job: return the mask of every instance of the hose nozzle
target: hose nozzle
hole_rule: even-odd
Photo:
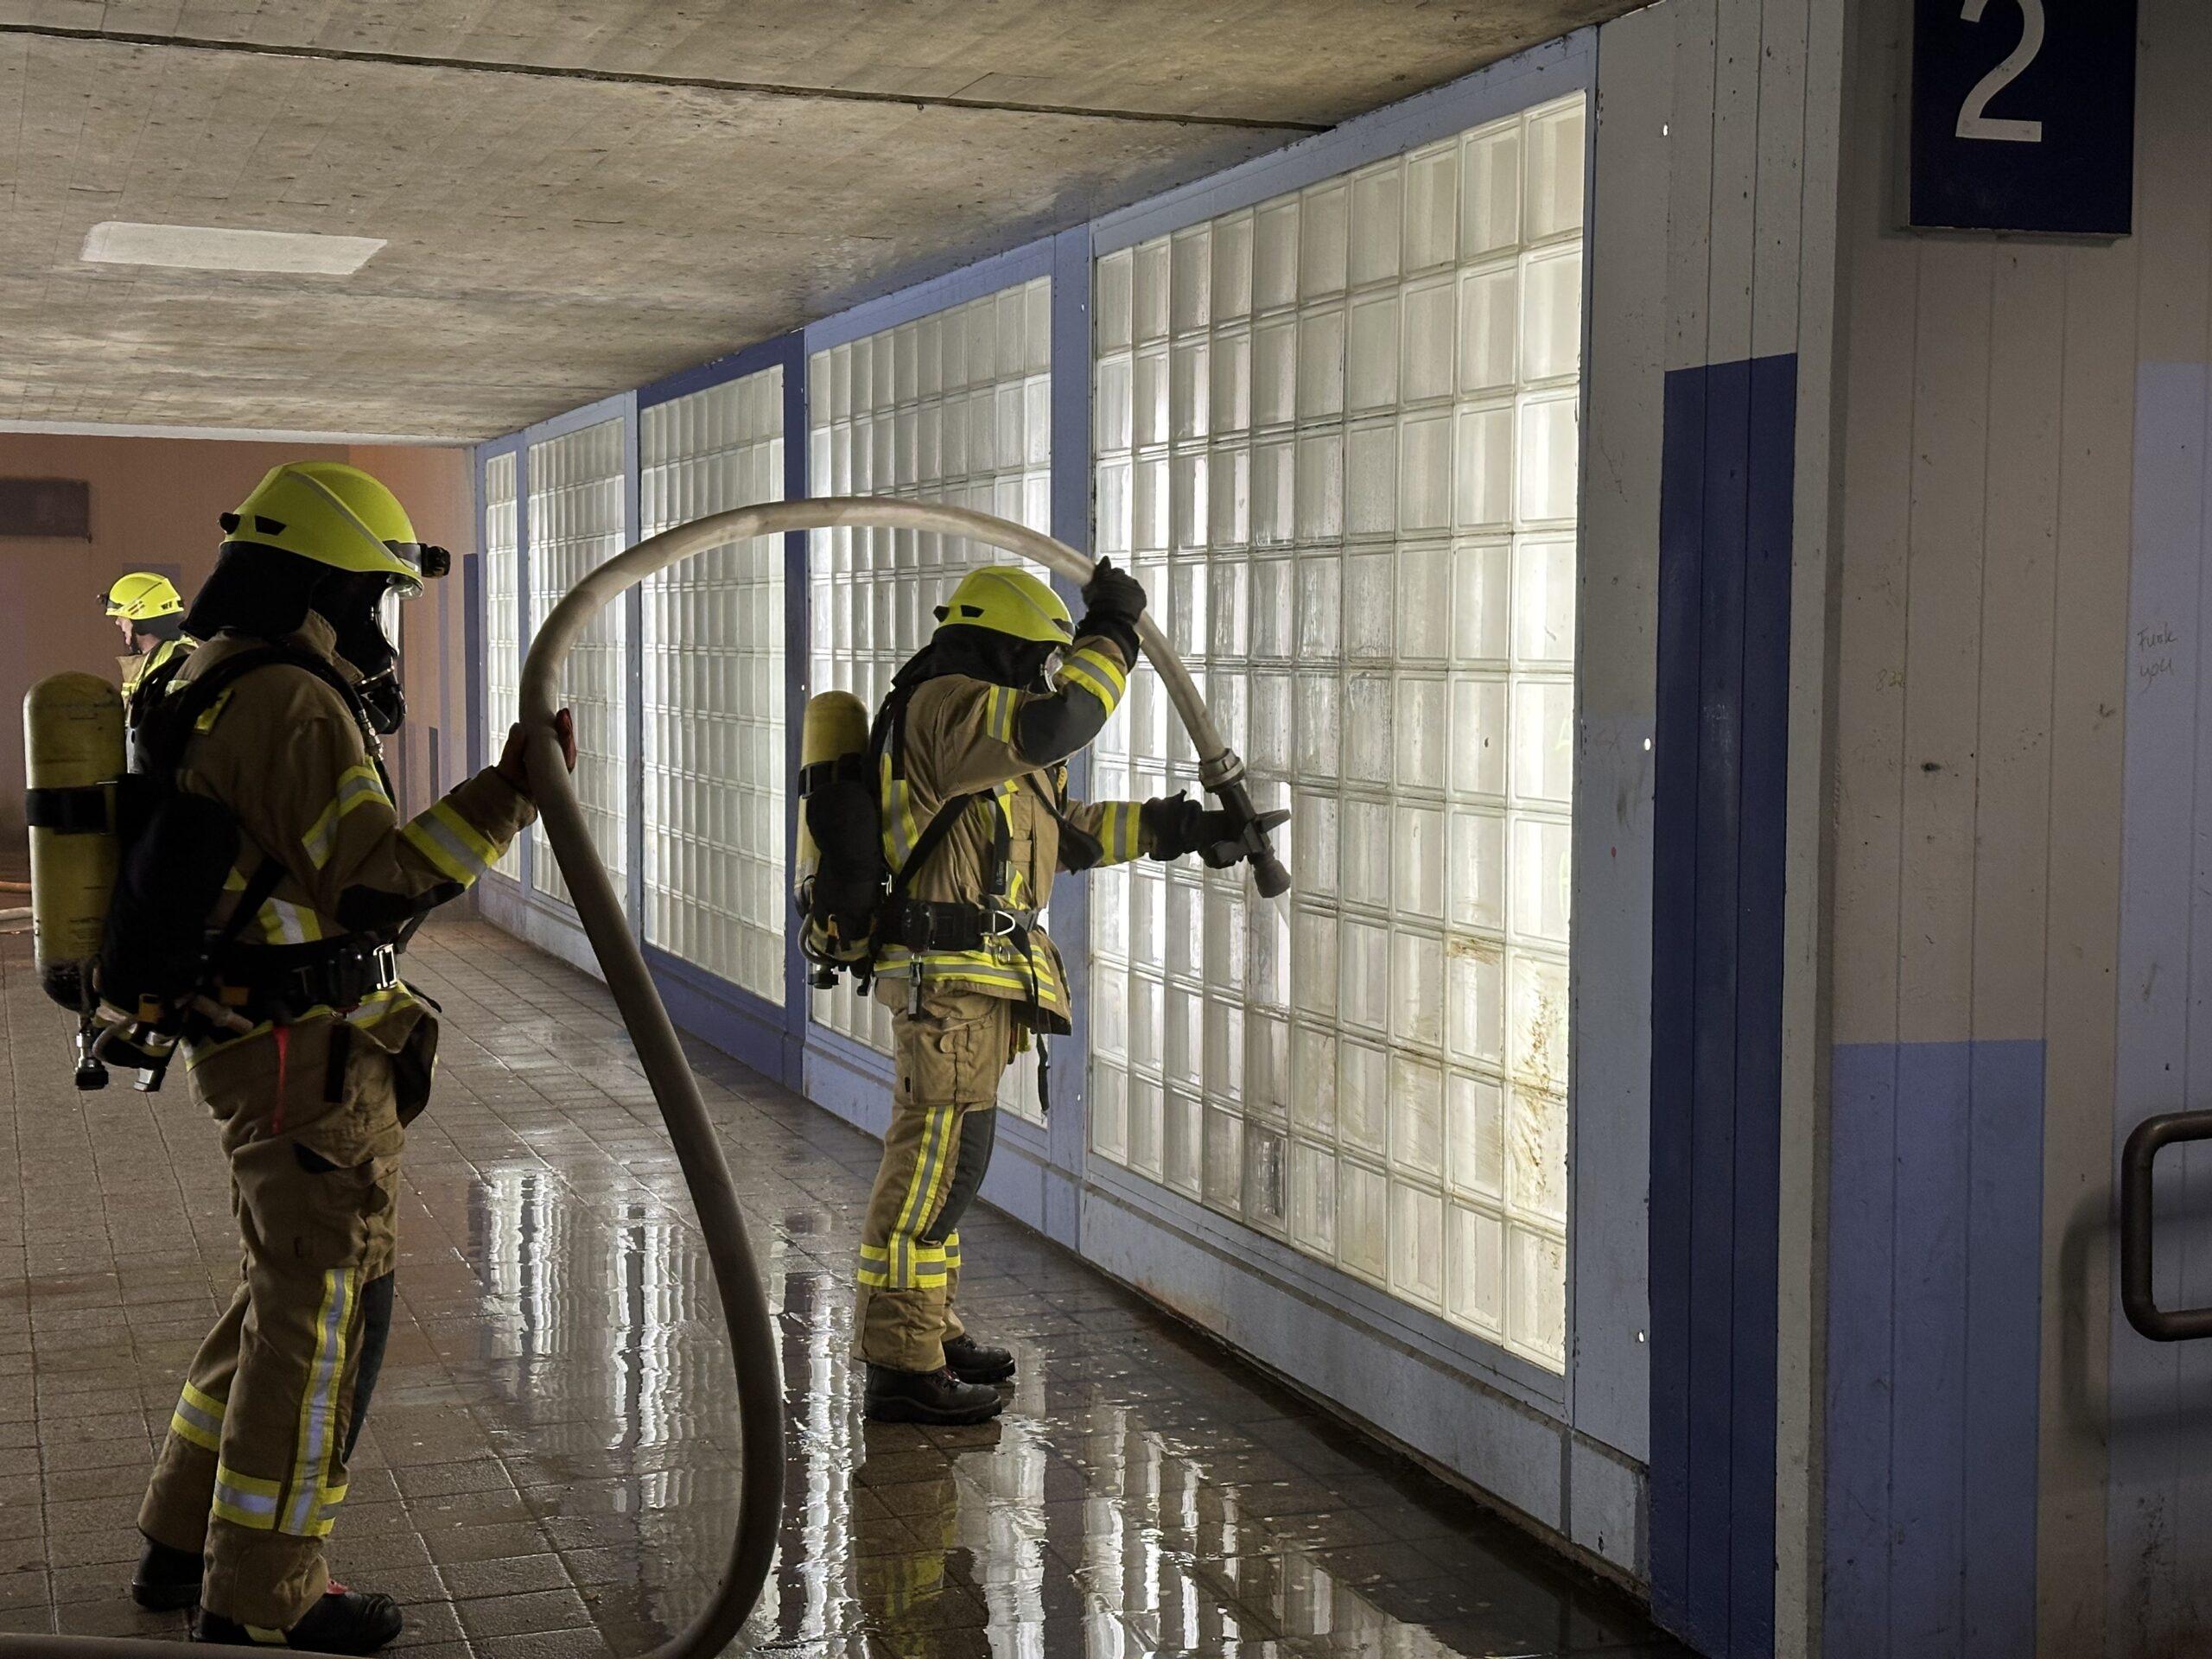
[[[1252,801],[1240,768],[1239,774],[1213,786],[1212,791],[1224,809],[1236,816],[1242,825],[1236,842],[1241,846],[1243,860],[1253,868],[1255,886],[1263,897],[1273,899],[1288,891],[1292,882],[1289,874],[1272,847],[1271,834],[1291,817],[1287,809],[1260,812]]]

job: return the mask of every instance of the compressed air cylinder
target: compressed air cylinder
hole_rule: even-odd
[[[849,691],[830,690],[810,698],[803,713],[801,740],[802,795],[817,792],[819,786],[809,787],[810,777],[828,784],[829,773],[812,773],[809,769],[866,752],[870,722],[867,707]],[[821,850],[810,828],[803,799],[798,823],[798,855],[794,873],[794,894],[803,910],[806,906],[808,893],[820,864]]]
[[[73,1009],[80,1007],[111,900],[119,852],[115,820],[116,789],[125,766],[124,705],[117,686],[92,674],[70,672],[48,677],[33,686],[23,702],[35,954],[41,984],[50,996]]]

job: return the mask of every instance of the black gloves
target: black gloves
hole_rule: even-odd
[[[1109,560],[1100,559],[1081,595],[1087,609],[1076,631],[1077,637],[1100,635],[1112,639],[1121,646],[1125,658],[1134,667],[1138,652],[1136,624],[1146,608],[1147,596],[1141,585],[1132,575],[1112,566]]]
[[[1166,862],[1195,852],[1209,868],[1224,868],[1236,862],[1243,854],[1242,825],[1236,814],[1223,810],[1206,810],[1179,790],[1175,795],[1143,803],[1140,818],[1152,842],[1151,857]]]

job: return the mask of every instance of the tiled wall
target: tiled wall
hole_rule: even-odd
[[[1107,256],[1096,268],[1095,434],[1098,552],[1130,560],[1265,798],[1292,802],[1293,899],[1286,907],[1247,904],[1244,874],[1144,862],[1095,879],[1091,1149],[1557,1370],[1564,1360],[1567,986],[1584,114],[1579,96]],[[1198,785],[1190,742],[1147,676],[1097,747],[1096,791],[1139,798]]]
[[[484,529],[486,705],[485,745],[486,755],[496,760],[506,733],[517,719],[519,671],[519,569],[517,455],[511,453],[489,459],[484,468]],[[520,838],[516,838],[493,868],[507,876],[520,878]]]
[[[1051,469],[1050,280],[1039,277],[814,354],[810,363],[810,477],[815,495],[868,495],[969,506],[1049,532]],[[873,708],[886,693],[897,668],[924,645],[935,625],[934,612],[966,569],[1006,556],[960,539],[904,531],[839,529],[813,532],[809,552],[812,683],[816,690],[848,689]],[[887,1054],[891,1042],[888,1009],[842,987],[812,995],[811,1019]],[[1037,1116],[1033,1056],[1024,1056],[1007,1073],[1001,1103],[1022,1116]]]
[[[643,583],[644,933],[648,941],[770,1001],[785,997],[785,649],[783,537],[769,537],[712,548]],[[640,514],[645,537],[715,512],[784,497],[784,373],[779,365],[644,409],[639,415]]]
[[[618,417],[530,446],[527,464],[532,632],[580,578],[625,546],[625,474],[623,423]],[[563,700],[574,710],[579,756],[575,776],[583,815],[619,893],[625,893],[629,854],[626,834],[627,744],[624,612],[609,606],[588,626],[567,660]],[[541,824],[532,827],[534,879],[539,891],[564,903],[568,895]]]

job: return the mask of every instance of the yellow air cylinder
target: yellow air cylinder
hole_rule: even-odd
[[[123,702],[115,685],[90,673],[67,672],[48,677],[30,688],[23,704],[35,953],[41,984],[51,997],[73,1009],[81,1007],[92,961],[98,955],[117,876],[119,846],[115,824],[115,788],[125,768]]]
[[[801,739],[802,787],[810,773],[808,769],[866,751],[870,724],[868,709],[855,694],[842,690],[830,690],[810,697],[803,712]],[[798,854],[794,874],[794,894],[803,909],[807,904],[808,892],[820,861],[820,850],[808,826],[803,800],[798,823]]]

